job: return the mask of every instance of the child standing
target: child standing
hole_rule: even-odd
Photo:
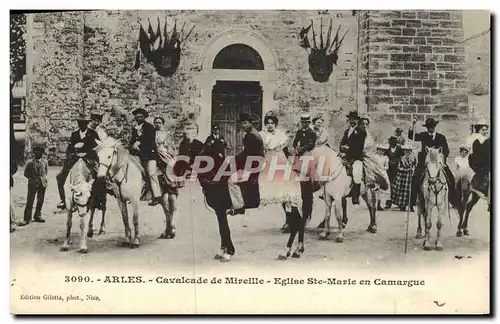
[[[410,191],[412,180],[412,175],[417,162],[415,157],[412,153],[411,147],[407,144],[401,147],[404,153],[404,154],[399,163],[396,178],[392,185],[391,192],[391,197],[392,203],[398,205],[401,211],[405,211],[409,201],[410,195]]]
[[[469,153],[468,147],[465,145],[463,145],[459,147],[459,149],[460,155],[455,158],[456,170],[457,174],[456,178],[457,180],[463,177],[464,175],[470,182],[472,179],[472,177],[474,173],[472,169],[471,169],[469,165],[469,161],[468,157]]]
[[[24,175],[28,180],[28,186],[27,201],[24,213],[24,220],[18,226],[24,226],[30,223],[32,218],[32,209],[36,195],[37,201],[34,217],[34,222],[45,222],[41,214],[42,207],[44,202],[45,191],[47,186],[47,181],[48,163],[43,157],[44,151],[43,147],[38,146],[33,149],[33,152],[35,157],[26,164]]]
[[[375,147],[377,148],[375,157],[379,165],[387,172],[389,167],[389,159],[386,153],[387,149],[384,145],[380,144]],[[390,196],[390,187],[389,190],[382,190],[380,188],[377,192],[377,210],[383,210],[385,209],[381,206],[383,205],[385,206],[387,201]]]

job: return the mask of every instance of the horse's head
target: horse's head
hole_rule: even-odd
[[[425,149],[427,154],[426,159],[426,166],[428,171],[431,178],[435,178],[438,176],[440,169],[441,169],[444,162],[444,158],[442,153],[442,149],[441,147],[437,148],[427,147]]]
[[[93,181],[88,182],[84,182],[71,186],[70,188],[72,195],[73,204],[77,207],[78,212],[80,216],[85,216],[88,211],[88,202],[91,196],[91,192]]]
[[[117,164],[118,158],[118,142],[108,136],[105,141],[97,141],[98,145],[94,150],[97,152],[99,162],[99,166],[97,176],[99,178],[103,178],[109,173],[113,166]]]

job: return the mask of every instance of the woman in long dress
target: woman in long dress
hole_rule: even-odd
[[[283,150],[288,144],[289,139],[285,132],[277,128],[278,122],[278,118],[272,114],[267,114],[264,119],[265,129],[260,132],[263,140],[266,163],[259,176],[260,205],[263,206],[276,203],[283,204],[286,212],[290,211],[292,207],[298,207],[301,201],[300,185],[295,179],[295,175],[292,171],[290,162],[286,157]],[[288,166],[287,171],[279,169],[283,166]],[[277,170],[272,170],[271,165],[278,166]]]
[[[401,147],[404,151],[404,155],[401,159],[399,163],[398,170],[395,181],[393,182],[391,190],[391,197],[392,203],[398,205],[401,211],[405,211],[409,201],[412,174],[417,162],[415,157],[412,153],[412,149],[410,145],[406,145]]]

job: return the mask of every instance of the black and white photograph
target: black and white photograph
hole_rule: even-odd
[[[491,11],[485,10],[357,10],[100,10],[10,11],[10,314],[34,314],[340,314],[490,314],[492,207],[491,194]]]

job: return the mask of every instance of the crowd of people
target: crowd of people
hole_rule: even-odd
[[[429,117],[422,126],[427,130],[422,132],[415,132],[415,119],[405,138],[403,129],[398,127],[386,144],[376,144],[370,132],[370,118],[353,111],[347,115],[347,126],[337,152],[352,168],[353,185],[351,194],[353,204],[359,204],[360,187],[364,177],[371,176],[381,185],[377,199],[377,209],[382,210],[396,206],[399,210],[414,209],[420,179],[425,168],[426,147],[440,148],[444,158],[444,167],[449,183],[449,198],[452,206],[456,206],[455,176],[468,175],[485,199],[489,188],[484,187],[484,179],[489,176],[489,172],[481,171],[489,168],[480,152],[480,148],[487,139],[488,125],[484,120],[475,124],[473,133],[460,148],[460,155],[455,158],[455,175],[446,163],[450,153],[446,136],[436,131],[439,122]],[[307,114],[301,116],[299,128],[292,140],[280,126],[278,116],[271,112],[263,118],[264,126],[262,131],[257,131],[249,114],[240,113],[239,122],[245,134],[243,138],[243,150],[235,158],[238,171],[228,184],[233,207],[229,212],[234,215],[246,212],[239,182],[258,180],[262,206],[274,203],[282,204],[285,214],[289,214],[294,208],[301,208],[303,219],[310,220],[313,204],[313,193],[320,188],[314,181],[290,181],[284,170],[275,172],[272,179],[268,177],[269,169],[264,170],[245,179],[242,173],[246,167],[246,161],[249,156],[259,156],[282,165],[290,163],[289,156],[323,155],[321,148],[329,148],[332,143],[324,126],[325,120],[321,113],[313,118]],[[193,141],[198,136],[198,126],[193,123],[185,125],[183,138],[179,145],[174,144],[173,135],[165,129],[165,119],[161,116],[153,117],[153,125],[146,120],[150,114],[144,109],[140,108],[133,111],[135,123],[130,132],[125,131],[122,138],[131,153],[139,158],[147,173],[148,186],[151,192],[151,207],[161,203],[161,192],[157,169],[165,169],[178,155],[187,154]],[[70,141],[66,151],[67,155],[63,168],[56,177],[60,200],[56,207],[66,209],[64,186],[68,173],[79,158],[83,158],[93,170],[97,172],[97,157],[94,148],[109,135],[102,126],[103,114],[93,113],[89,117],[81,115],[77,120],[78,129],[71,133]],[[34,158],[26,164],[24,175],[28,180],[27,199],[23,221],[17,225],[24,226],[32,222],[45,222],[42,211],[47,183],[48,167],[43,146],[35,145],[33,149]],[[227,143],[221,134],[220,125],[213,124],[211,134],[202,142],[204,152],[215,160],[215,167],[222,165],[226,158]],[[170,193],[178,196],[178,188],[184,187],[184,182],[166,177]],[[300,159],[296,159],[291,167],[299,175],[302,171]],[[105,182],[100,193],[102,199],[97,200],[99,204],[106,204]],[[421,148],[417,155],[413,154],[415,142],[421,142]],[[11,167],[11,188],[13,184],[12,175],[18,170],[15,162]],[[186,164],[176,170],[183,175],[190,165]],[[11,232],[15,230],[13,212],[11,207]],[[126,116],[120,115],[120,122],[125,130]],[[35,197],[37,201],[34,214],[32,213]]]

